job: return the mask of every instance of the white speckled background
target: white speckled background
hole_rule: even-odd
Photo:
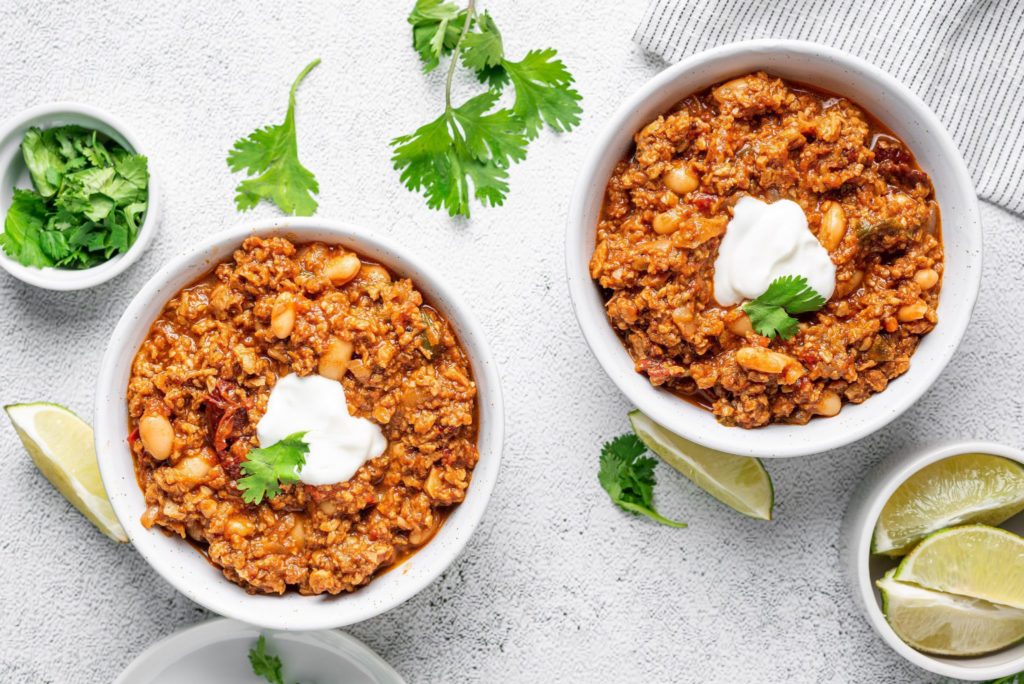
[[[324,59],[299,92],[300,157],[321,181],[320,215],[371,225],[401,240],[440,269],[475,308],[503,371],[508,433],[502,474],[481,528],[449,572],[410,603],[351,629],[413,682],[466,681],[932,682],[938,679],[906,664],[884,646],[858,614],[838,569],[838,525],[851,490],[871,465],[896,448],[959,438],[1022,441],[1020,321],[1024,319],[1024,220],[985,204],[985,282],[971,329],[957,357],[925,399],[893,425],[852,447],[815,457],[768,463],[777,491],[776,520],[765,524],[734,514],[667,469],[659,469],[658,503],[665,513],[687,519],[692,527],[676,531],[630,516],[611,505],[596,481],[598,444],[625,429],[627,405],[586,348],[570,309],[563,271],[564,214],[577,167],[591,139],[622,98],[661,68],[630,41],[643,3],[541,2],[489,3],[512,55],[536,47],[556,46],[577,77],[586,108],[582,128],[568,135],[543,134],[512,173],[510,198],[502,209],[475,209],[472,222],[452,221],[400,186],[389,162],[387,140],[437,116],[443,97],[439,75],[421,76],[404,19],[409,3],[287,2],[166,3],[5,0],[0,6],[0,118],[44,102],[70,98],[104,107],[123,118],[155,152],[151,163],[162,173],[165,210],[162,231],[143,260],[119,279],[90,291],[64,294],[41,291],[0,274],[0,403],[49,399],[91,416],[93,385],[109,332],[131,296],[157,267],[199,237],[241,221],[232,204],[234,184],[223,159],[234,138],[284,117],[288,84],[312,56]],[[208,614],[171,589],[129,546],[117,546],[98,533],[37,474],[6,420],[0,420],[0,682],[109,682],[144,646]],[[455,98],[465,98],[474,86],[465,81]],[[265,205],[252,215],[273,215]],[[958,296],[953,282],[943,296]]]

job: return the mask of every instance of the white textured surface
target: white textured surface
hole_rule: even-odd
[[[52,399],[90,417],[94,379],[109,330],[149,273],[196,238],[239,222],[224,157],[234,138],[283,117],[288,84],[309,58],[324,58],[299,94],[300,156],[322,183],[320,215],[378,226],[438,266],[475,307],[503,371],[508,436],[501,478],[480,530],[448,574],[403,607],[350,629],[412,681],[670,681],[929,682],[937,679],[904,663],[877,639],[856,610],[839,571],[836,549],[839,522],[851,489],[871,464],[900,446],[969,437],[1019,442],[1024,417],[1018,336],[1024,308],[1021,280],[1024,221],[985,204],[985,281],[973,325],[957,358],[919,405],[883,432],[839,452],[768,464],[777,488],[776,521],[762,524],[730,512],[663,467],[657,496],[664,513],[688,519],[691,528],[673,531],[628,515],[611,505],[596,481],[598,444],[626,429],[626,404],[586,349],[570,310],[563,272],[563,219],[576,167],[591,139],[621,98],[661,68],[630,41],[642,3],[489,3],[513,55],[532,47],[556,46],[578,78],[586,114],[582,128],[566,136],[543,135],[512,174],[512,194],[503,209],[475,209],[473,222],[453,222],[398,186],[385,141],[437,115],[442,97],[439,75],[423,78],[409,46],[404,3],[42,3],[8,0],[0,5],[0,117],[48,100],[79,99],[118,113],[159,152],[152,161],[164,174],[165,221],[151,251],[123,277],[86,293],[52,294],[0,276],[0,403]],[[173,591],[128,546],[115,546],[90,527],[35,471],[6,421],[0,421],[0,520],[0,682],[107,682],[150,642],[206,616],[204,611]],[[952,282],[943,296],[958,296]]]

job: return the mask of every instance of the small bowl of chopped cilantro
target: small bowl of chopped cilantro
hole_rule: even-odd
[[[52,290],[76,290],[95,286],[120,274],[141,256],[157,230],[158,206],[149,162],[132,134],[113,116],[90,106],[66,102],[35,107],[0,126],[0,264],[8,273],[29,284]]]

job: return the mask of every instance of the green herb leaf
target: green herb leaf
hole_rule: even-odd
[[[778,336],[788,340],[798,332],[797,320],[790,315],[805,313],[821,309],[826,303],[826,299],[810,287],[805,277],[789,275],[776,278],[762,295],[740,307],[748,316],[754,329],[758,334],[771,338]]]
[[[56,194],[65,166],[65,159],[76,155],[70,154],[62,155],[60,146],[55,136],[53,129],[43,131],[37,128],[31,128],[26,133],[21,144],[22,155],[29,171],[32,182],[38,193],[46,199]],[[74,151],[73,146],[70,151]]]
[[[256,643],[255,647],[251,648],[248,654],[249,661],[254,674],[262,677],[271,684],[284,684],[282,669],[282,663],[279,657],[266,653],[266,641],[264,636],[261,634]]]
[[[418,0],[407,20],[412,26],[413,46],[424,62],[423,71],[428,73],[437,67],[442,56],[451,53],[457,44],[467,18],[467,12],[453,4],[442,0]]]
[[[411,135],[397,137],[390,143],[395,149],[392,161],[396,169],[401,171],[401,180],[411,190],[424,192],[429,208],[446,208],[450,215],[470,215],[469,198],[471,193],[484,204],[501,205],[509,188],[506,183],[508,165],[525,157],[526,139],[519,133],[520,125],[508,109],[486,114],[498,98],[497,92],[489,91],[472,98],[460,107],[447,109],[438,119],[421,127]]]
[[[485,11],[477,20],[475,30],[467,34],[462,44],[462,61],[465,66],[479,73],[487,68],[499,66],[504,58],[504,51],[502,38],[493,18]]]
[[[94,131],[78,126],[66,126],[47,130],[29,129],[22,142],[22,150],[35,190],[17,190],[5,221],[5,232],[0,237],[0,246],[10,255],[23,264],[38,267],[89,268],[127,251],[134,242],[148,204],[148,162],[144,156],[133,154]]]
[[[23,265],[37,267],[53,266],[57,261],[47,256],[41,244],[47,213],[46,205],[43,198],[35,192],[15,188],[13,193],[12,202],[5,219],[4,231],[0,236],[0,244],[6,253]]]
[[[530,51],[523,60],[516,62],[503,61],[502,65],[507,72],[516,92],[513,110],[524,122],[527,138],[535,138],[544,123],[556,131],[567,131],[579,124],[582,109],[579,104],[581,97],[570,85],[575,81],[562,61],[556,58],[556,51],[552,49]]]
[[[598,478],[601,485],[609,495],[613,502],[625,510],[644,515],[662,524],[678,528],[687,527],[686,523],[670,520],[659,514],[652,506],[653,490],[656,483],[654,469],[657,462],[653,457],[645,456],[646,448],[640,439],[634,434],[629,433],[620,436],[605,444],[601,452]]]
[[[470,216],[469,201],[471,195],[486,205],[501,205],[508,194],[507,166],[524,158],[526,144],[546,124],[556,131],[568,130],[579,123],[579,94],[569,86],[574,81],[554,50],[532,51],[520,62],[509,62],[505,56],[503,38],[489,12],[477,15],[470,4],[468,10],[441,0],[418,0],[408,20],[413,27],[413,44],[424,63],[424,72],[436,68],[444,55],[452,54],[445,85],[445,113],[411,134],[395,137],[390,144],[395,150],[391,161],[407,188],[425,195],[429,208],[446,209],[450,215]],[[452,79],[461,56],[462,65],[474,71],[481,82],[488,84],[492,90],[471,98],[458,108],[451,105]],[[503,87],[511,82],[517,92],[512,109],[495,109]]]
[[[1024,684],[1024,672],[1023,672],[989,681],[985,684]]]
[[[227,162],[232,172],[245,171],[249,176],[260,175],[242,181],[237,187],[236,206],[240,212],[254,208],[261,200],[271,201],[287,214],[310,216],[317,210],[318,202],[311,196],[320,192],[315,176],[298,161],[295,115],[295,91],[308,73],[319,64],[320,60],[316,59],[304,68],[292,84],[289,95],[289,103],[284,123],[255,130],[246,137],[236,141],[227,158]]]
[[[305,463],[305,457],[310,448],[303,440],[306,432],[297,432],[268,447],[251,449],[240,467],[246,476],[239,479],[236,484],[245,502],[258,504],[265,498],[270,499],[276,497],[281,491],[279,485],[297,482],[299,478],[298,471]]]

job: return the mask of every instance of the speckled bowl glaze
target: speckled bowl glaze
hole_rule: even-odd
[[[971,681],[991,680],[1024,671],[1024,642],[992,654],[967,658],[943,657],[920,652],[905,644],[888,624],[881,609],[881,595],[875,584],[892,564],[885,559],[872,555],[870,551],[873,532],[882,509],[896,490],[915,473],[931,464],[953,456],[970,453],[989,454],[1024,463],[1024,450],[995,443],[967,441],[892,455],[877,466],[865,477],[851,498],[840,534],[842,562],[850,588],[867,621],[889,647],[913,664],[941,676]],[[1019,514],[1001,526],[1018,534],[1024,534],[1024,514]]]
[[[98,131],[132,152],[149,157],[148,206],[136,239],[127,252],[117,255],[105,262],[88,269],[36,268],[23,265],[0,250],[0,266],[14,277],[35,286],[52,290],[66,291],[90,288],[114,278],[136,262],[146,250],[157,232],[161,216],[159,174],[155,173],[151,156],[124,124],[112,115],[92,106],[71,102],[61,102],[40,106],[30,109],[4,123],[0,129],[0,232],[11,202],[14,188],[32,188],[31,179],[21,153],[20,145],[25,134],[32,126],[44,129],[67,125],[77,125]]]
[[[697,54],[661,72],[628,98],[598,136],[582,166],[569,209],[566,243],[568,285],[575,312],[586,341],[610,377],[635,405],[665,427],[682,436],[709,447],[737,454],[761,457],[788,457],[812,454],[849,444],[883,427],[907,410],[934,382],[954,354],[968,325],[980,285],[982,249],[980,216],[975,191],[960,153],[934,113],[915,95],[889,75],[859,58],[825,46],[799,41],[759,40],[731,44]],[[615,165],[631,148],[634,133],[684,97],[721,81],[759,70],[787,79],[807,83],[849,97],[891,128],[913,150],[922,168],[930,174],[941,210],[946,261],[936,329],[923,338],[906,374],[860,405],[846,405],[837,417],[813,420],[806,425],[772,425],[752,430],[724,427],[710,413],[652,384],[634,369],[634,363],[607,320],[601,292],[589,275],[589,261],[594,248],[596,227],[606,185]]]
[[[503,440],[503,408],[497,368],[486,344],[482,330],[459,298],[429,267],[396,244],[378,234],[338,222],[315,218],[289,218],[247,223],[206,240],[159,271],[133,299],[114,330],[99,372],[95,409],[95,441],[103,482],[116,514],[137,550],[161,576],[189,598],[216,613],[254,625],[281,630],[308,630],[334,628],[368,619],[403,603],[439,576],[458,556],[481,519],[497,478]],[[408,278],[446,315],[469,355],[478,389],[479,413],[479,460],[463,503],[456,507],[432,540],[406,561],[353,593],[336,596],[303,596],[293,592],[281,596],[251,595],[230,581],[189,544],[155,529],[147,530],[139,522],[146,505],[135,476],[132,457],[127,445],[128,425],[126,390],[132,358],[168,299],[232,254],[246,237],[280,235],[302,242],[317,241],[342,244]]]

